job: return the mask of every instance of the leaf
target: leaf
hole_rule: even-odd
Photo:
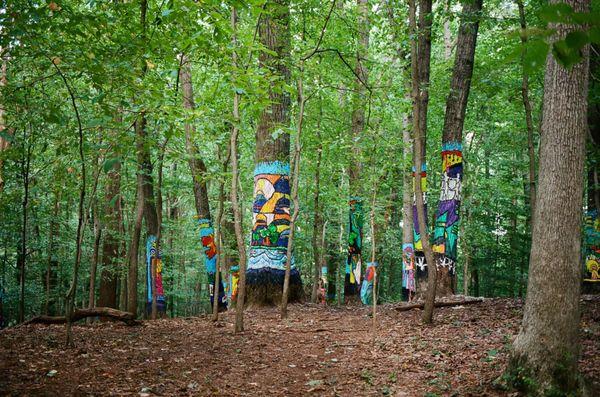
[[[588,43],[589,39],[586,33],[581,31],[575,31],[568,33],[565,39],[566,44],[572,49],[580,49]]]
[[[545,22],[565,22],[569,21],[573,11],[572,7],[564,3],[560,3],[556,4],[552,4],[544,6],[540,11],[539,15],[541,20]]]

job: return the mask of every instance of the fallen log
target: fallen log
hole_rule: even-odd
[[[473,299],[453,301],[435,301],[435,307],[447,307],[465,305],[472,304],[481,303],[485,300],[482,298],[477,298]],[[424,309],[424,302],[420,302],[412,304],[402,305],[395,307],[395,310],[400,311],[408,311],[414,309]]]
[[[128,325],[141,325],[140,321],[136,320],[135,315],[131,313],[107,307],[97,307],[93,308],[76,309],[71,316],[71,321],[74,322],[90,317],[99,317],[108,318],[123,322]],[[62,324],[66,323],[66,316],[51,316],[41,315],[32,318],[29,320],[23,323],[23,325],[34,324]]]

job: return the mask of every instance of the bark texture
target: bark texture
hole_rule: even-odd
[[[121,177],[120,173],[121,167],[120,161],[116,161],[111,169],[107,173],[108,182],[106,186],[105,197],[105,235],[102,250],[102,269],[100,281],[98,306],[117,308],[117,291],[118,275],[117,271],[120,258],[120,246],[119,235],[121,230],[122,216],[122,209],[120,187]]]
[[[573,258],[580,258],[581,236],[580,230],[582,213],[585,142],[587,126],[588,64],[589,48],[583,47],[582,52],[584,60],[568,70],[558,63],[552,54],[547,57],[541,133],[539,175],[539,187],[534,217],[527,292],[522,327],[515,341],[510,367],[516,386],[527,389],[529,394],[570,393],[578,388],[579,327],[580,321],[579,299],[581,276],[580,264]],[[559,39],[578,27],[565,24],[551,24],[550,29],[556,29],[555,39]],[[579,12],[586,12],[589,7],[589,0],[570,0],[566,2]],[[560,214],[560,222],[556,220],[556,214]]]

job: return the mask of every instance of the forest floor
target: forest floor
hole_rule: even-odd
[[[498,396],[510,394],[494,386],[494,380],[500,376],[507,362],[511,341],[518,331],[522,312],[522,302],[508,299],[486,299],[483,303],[436,309],[434,326],[421,325],[421,310],[398,312],[395,305],[383,305],[378,308],[376,333],[373,338],[371,308],[351,306],[337,308],[317,305],[291,305],[288,320],[280,321],[278,308],[248,310],[245,317],[245,332],[239,335],[233,333],[234,313],[223,313],[215,324],[207,317],[183,318],[147,321],[140,326],[128,326],[110,322],[74,326],[76,348],[64,349],[65,326],[28,325],[0,331],[0,394],[37,396],[102,395],[169,396],[173,395],[228,396],[452,396]],[[600,300],[583,301],[581,370],[586,378],[595,380],[597,388],[600,377]]]

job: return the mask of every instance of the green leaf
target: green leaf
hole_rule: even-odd
[[[572,49],[580,49],[588,43],[589,39],[586,33],[581,31],[575,31],[568,33],[565,39],[566,45]]]
[[[571,18],[573,11],[572,7],[564,3],[560,3],[556,4],[550,4],[543,7],[540,11],[539,15],[541,20],[545,22],[568,22]]]

